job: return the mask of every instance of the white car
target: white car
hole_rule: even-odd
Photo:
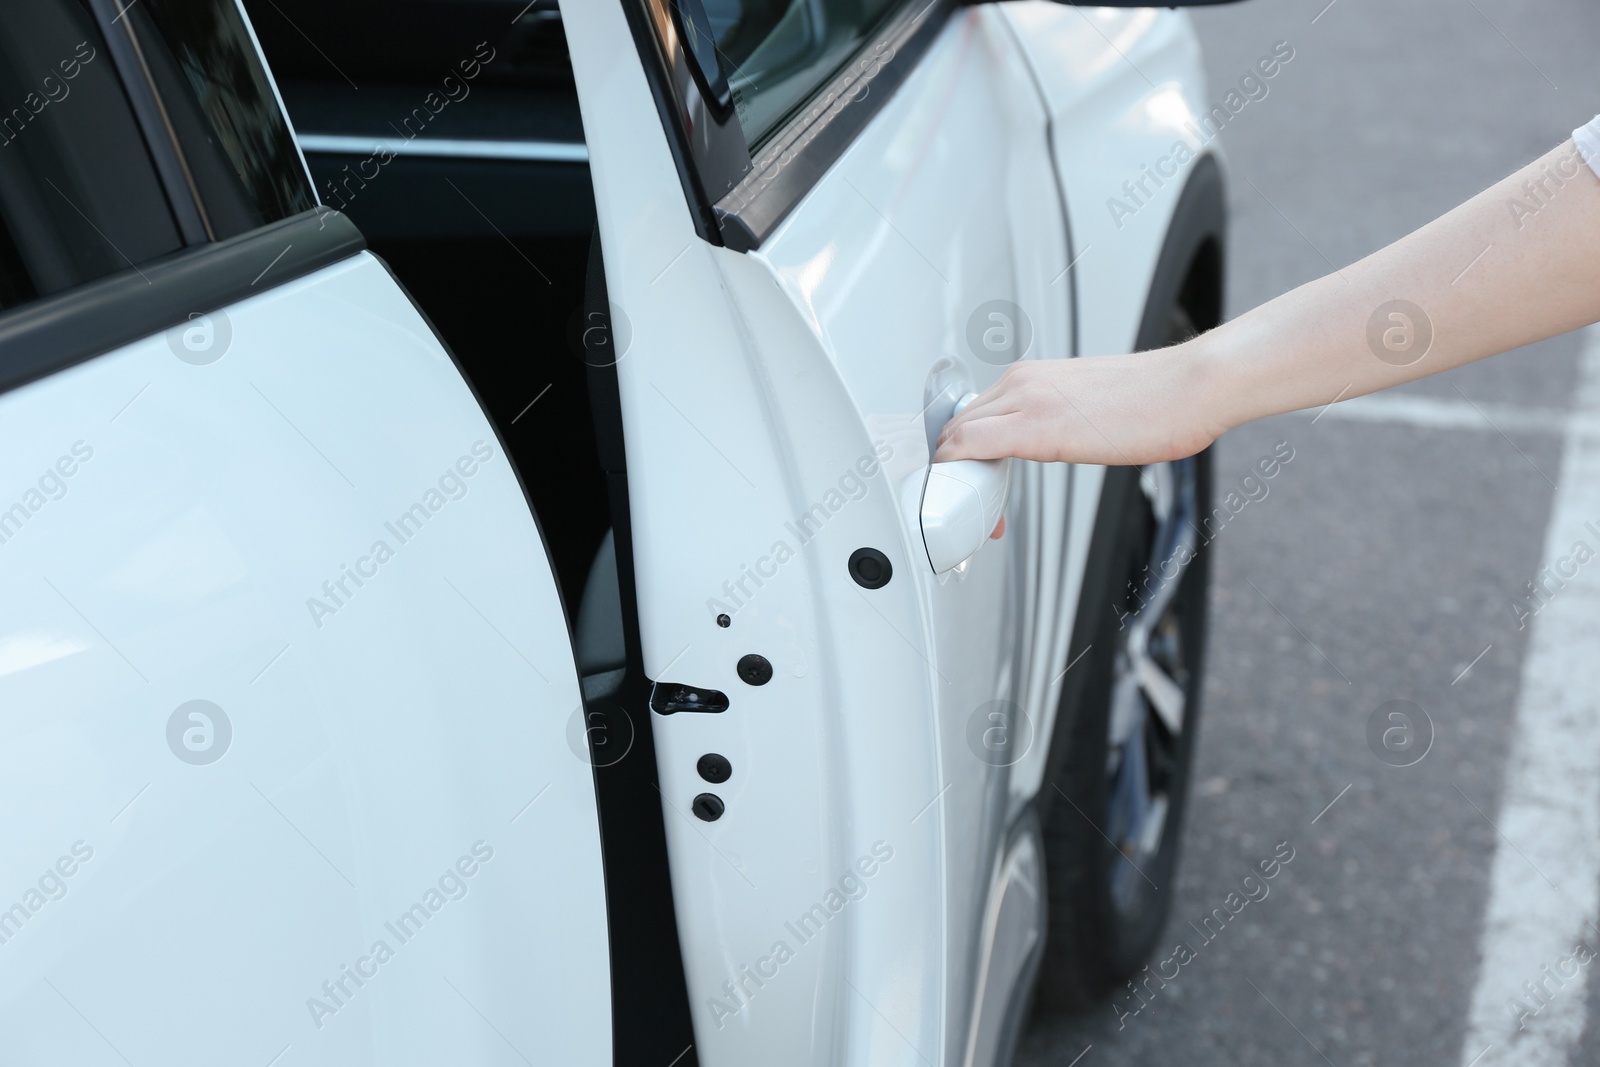
[[[1213,136],[1235,108],[1207,103],[1198,45],[1185,14],[1163,10],[885,0],[578,0],[563,7],[483,0],[338,7],[301,0],[8,0],[0,17],[0,456],[0,1062],[95,1064],[991,1065],[1007,1062],[1030,1003],[1088,1005],[1138,975],[1166,920],[1196,722],[1211,511],[1208,456],[1138,469],[930,461],[930,443],[960,403],[1014,363],[1160,346],[1221,317],[1225,197]]]

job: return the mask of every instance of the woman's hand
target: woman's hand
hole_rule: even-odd
[[[1016,363],[941,432],[936,461],[1006,457],[1111,465],[1158,462],[1193,455],[1226,430],[1253,419],[1362,396],[1600,321],[1600,182],[1568,141],[1441,218],[1335,274],[1306,283],[1186,343],[1148,353]],[[1413,356],[1389,348],[1384,329],[1404,303],[1429,340]],[[1536,217],[1521,217],[1504,206],[1546,182],[1562,190],[1542,201]]]
[[[1204,363],[1194,341],[1158,351],[1115,356],[1018,362],[943,428],[934,460],[989,459],[1011,456],[1032,460],[1113,465],[1145,464],[1187,457],[1205,448],[1228,427],[1218,420],[1219,405],[1207,394]]]

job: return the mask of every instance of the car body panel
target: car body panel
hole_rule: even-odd
[[[1125,181],[1137,181],[1182,142],[1194,156],[1222,154],[1216,141],[1201,138],[1207,84],[1197,37],[1187,14],[1152,8],[1079,8],[1036,0],[999,4],[1036,76],[1052,121],[1054,157],[1065,191],[1079,269],[1075,273],[1082,316],[1078,340],[1085,356],[1126,352],[1133,346],[1162,245],[1193,161],[1147,189],[1155,194],[1135,200],[1122,187]],[[1131,215],[1110,209],[1112,197],[1133,209]]]
[[[205,323],[221,353],[185,348],[182,325],[0,396],[0,485],[29,512],[0,546],[0,585],[8,609],[0,636],[0,695],[9,739],[0,758],[0,804],[9,830],[0,862],[1,907],[19,899],[29,914],[4,928],[0,1057],[7,1062],[266,1062],[293,1049],[296,1063],[381,1064],[498,1061],[509,1043],[566,1063],[610,1063],[609,977],[598,821],[566,623],[537,528],[498,439],[446,351],[379,261],[364,253],[216,312]]]
[[[0,805],[21,828],[0,862],[26,911],[0,945],[5,1058],[44,1057],[189,1063],[298,1054],[314,1063],[435,1063],[528,1056],[596,1065],[612,1059],[605,891],[585,724],[564,613],[530,508],[493,429],[448,354],[381,264],[366,254],[226,308],[232,344],[216,362],[184,360],[169,335],[152,337],[0,397],[0,471],[25,509],[0,545],[0,588],[14,611],[0,634],[0,690],[12,729]],[[944,388],[981,389],[1001,373],[968,341],[971,322],[992,299],[1023,308],[1038,359],[1129,348],[1182,180],[1124,219],[1106,210],[1115,186],[1186,139],[1204,86],[1193,36],[1181,14],[1063,7],[1034,1],[957,9],[900,90],[758,250],[743,255],[701,240],[620,3],[575,3],[566,9],[619,348],[639,621],[647,675],[730,693],[727,713],[653,716],[661,795],[699,1061],[729,1064],[985,1063],[1002,1054],[1012,998],[988,982],[1021,980],[1038,926],[1013,895],[1036,865],[1017,830],[1041,785],[1102,470],[1015,463],[1007,532],[950,575],[933,575],[918,530],[921,489]],[[706,751],[732,762],[716,822],[691,815]],[[884,551],[896,574],[882,589],[851,581],[848,560],[862,546]],[[409,938],[385,930],[418,901],[430,916]],[[770,683],[744,682],[737,664],[756,653],[773,665]],[[409,537],[389,528],[416,504],[427,513]],[[995,725],[1022,750],[987,759]]]
[[[1116,141],[1120,74],[1104,55],[1072,55],[1080,96],[1046,93],[1022,54],[1013,10],[990,6],[957,11],[901,89],[758,250],[742,255],[701,242],[666,138],[619,12],[588,4],[565,12],[586,129],[614,318],[628,323],[632,345],[618,367],[627,437],[641,625],[647,674],[729,691],[728,714],[658,719],[655,732],[692,1010],[702,1063],[905,1063],[958,1060],[968,1049],[982,926],[1010,820],[1038,790],[1099,486],[1099,470],[1020,464],[1005,535],[943,581],[933,577],[917,532],[921,482],[928,460],[925,392],[939,368],[977,389],[1000,375],[965,343],[969,318],[990,298],[1021,304],[1034,328],[1037,359],[1073,354],[1069,232],[1055,171],[1082,152],[1060,126]],[[1114,301],[1084,307],[1083,337],[1132,340],[1164,228],[1154,208],[1124,254]],[[820,945],[798,940],[793,922],[879,840],[895,851]],[[1018,701],[1038,738],[1010,770],[986,764],[973,747],[972,721],[988,701]],[[734,762],[727,813],[710,825],[690,817],[697,754],[711,749]],[[882,590],[852,589],[843,563],[861,545],[888,551],[898,577]],[[1183,43],[1182,20],[1129,12],[1128,44],[1153,34]],[[777,680],[757,690],[739,681],[733,666],[749,650],[771,657]],[[795,521],[835,495],[815,535],[802,538]],[[858,492],[841,480],[860,461],[873,470]]]
[[[764,265],[809,323],[818,350],[832,360],[869,435],[896,444],[886,470],[910,553],[928,649],[926,726],[936,746],[938,787],[918,798],[919,820],[936,824],[942,886],[925,886],[919,907],[941,913],[941,1019],[933,1021],[878,1006],[905,1034],[924,1033],[916,1053],[952,1059],[964,1052],[980,956],[979,924],[993,881],[993,858],[1009,827],[1007,780],[1018,750],[1030,750],[1051,700],[1048,667],[1065,650],[1056,584],[1040,573],[1060,566],[1067,469],[1014,462],[1006,532],[953,573],[935,577],[920,543],[919,505],[929,458],[924,415],[928,378],[943,363],[967,391],[980,391],[998,379],[1005,363],[972,341],[973,324],[989,326],[985,310],[1003,302],[1022,309],[1013,329],[1032,333],[1028,358],[1067,358],[1073,351],[1067,234],[1047,149],[1046,116],[1011,36],[995,8],[975,7],[955,13],[902,88],[750,260]],[[892,810],[908,800],[905,785],[868,770],[854,786],[861,810]]]

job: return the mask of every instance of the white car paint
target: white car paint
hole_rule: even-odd
[[[17,834],[0,853],[0,899],[25,906],[0,948],[1,1059],[112,1062],[454,1063],[534,1056],[577,1065],[611,1060],[608,953],[595,805],[566,625],[535,524],[491,428],[449,358],[383,268],[365,254],[226,309],[234,344],[217,362],[187,363],[156,336],[0,396],[0,489],[28,512],[0,545],[0,702],[8,728],[0,802]],[[743,256],[699,241],[620,7],[567,5],[612,298],[632,323],[633,346],[620,365],[646,674],[729,692],[729,712],[654,719],[675,897],[700,1061],[707,1065],[989,1063],[1022,961],[1038,935],[1038,855],[1015,819],[1039,786],[1101,472],[1014,464],[1006,534],[942,577],[928,565],[918,520],[928,468],[927,397],[989,385],[1001,371],[962,346],[969,316],[996,297],[1028,309],[1037,359],[1129,345],[1176,195],[1110,227],[1101,187],[1164,152],[1201,85],[1194,39],[1181,15],[1075,10],[1031,2],[960,10],[895,97],[760,251]],[[727,814],[711,825],[688,815],[703,751],[728,755]],[[862,545],[888,552],[897,577],[869,592],[848,580],[844,561]],[[1008,737],[1028,722],[1034,740],[1010,767],[980,759],[996,713]],[[414,902],[430,910],[426,924],[375,962],[373,947]],[[373,546],[402,512],[421,502],[430,517],[379,561]],[[770,658],[777,677],[758,689],[739,681],[733,664],[751,650]],[[462,497],[440,482],[460,462]]]
[[[700,242],[622,13],[610,5],[570,5],[563,11],[582,104],[611,298],[633,325],[633,348],[619,365],[646,673],[729,692],[734,704],[724,715],[657,717],[655,732],[679,925],[702,1064],[954,1063],[980,1047],[972,1004],[1005,1003],[977,990],[984,960],[1009,955],[980,936],[1002,878],[996,859],[1015,814],[1037,790],[1100,484],[1099,471],[1021,464],[1005,536],[941,579],[924,566],[918,515],[929,453],[921,409],[933,378],[955,367],[977,389],[1000,374],[963,347],[967,319],[984,301],[1001,297],[1028,309],[1037,359],[1070,356],[1074,328],[1088,352],[1130,346],[1175,197],[1153,202],[1113,238],[1074,199],[1170,143],[1118,48],[1193,101],[1202,87],[1192,33],[1183,17],[1153,12],[1087,12],[1029,3],[959,10],[894,98],[758,251],[741,255]],[[968,740],[995,700],[1015,702],[1038,736],[1012,768],[984,763]],[[721,820],[704,825],[687,814],[703,751],[723,752],[735,767]],[[844,560],[861,545],[889,553],[896,580],[868,593],[849,582]],[[772,659],[777,678],[758,690],[738,681],[733,664],[752,650]],[[1100,263],[1072,274],[1059,174],[1081,252],[1098,238]],[[831,900],[824,936],[804,936],[794,919]],[[1074,327],[1068,285],[1076,278],[1083,320]],[[807,513],[826,518],[803,536],[796,523]]]
[[[1012,462],[1008,460],[966,460],[931,464],[928,471],[919,514],[919,524],[931,568],[936,575],[943,575],[959,567],[977,553],[1000,527],[1008,500]]]
[[[424,1064],[504,1062],[508,1044],[561,1064],[610,1064],[610,996],[604,891],[592,769],[568,744],[579,688],[556,587],[524,495],[495,434],[449,357],[381,264],[365,253],[227,308],[211,324],[232,341],[214,362],[180,360],[181,327],[0,395],[0,507],[7,508],[0,557],[1,810],[7,830],[0,867],[0,1063],[216,1063]]]

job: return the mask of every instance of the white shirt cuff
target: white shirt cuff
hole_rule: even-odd
[[[1573,140],[1580,157],[1600,177],[1600,116],[1597,117],[1573,132]]]

